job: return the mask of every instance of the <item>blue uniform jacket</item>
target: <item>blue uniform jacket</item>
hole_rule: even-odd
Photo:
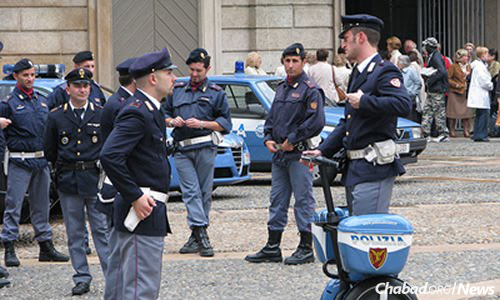
[[[382,60],[378,54],[357,78],[354,82],[350,82],[348,92],[352,93],[362,89],[364,94],[361,98],[359,109],[355,109],[347,102],[345,109],[345,114],[335,129],[319,147],[323,154],[330,157],[343,147],[347,150],[357,150],[362,149],[373,143],[396,138],[397,117],[407,117],[411,111],[411,100],[404,86],[401,73],[394,64]],[[352,186],[363,182],[378,181],[390,177],[403,174],[405,169],[398,158],[393,163],[384,165],[375,165],[363,159],[358,159],[347,162],[342,181],[347,186]]]
[[[87,107],[83,120],[76,116],[68,103],[53,109],[49,115],[47,128],[45,134],[45,148],[46,157],[57,170],[57,186],[59,190],[65,193],[76,194],[87,197],[96,196],[99,177],[99,169],[95,167],[82,170],[69,170],[64,168],[61,164],[74,164],[78,162],[95,162],[99,159],[99,155],[102,145],[102,140],[100,136],[100,121],[102,108],[90,102]]]
[[[114,203],[114,215],[113,220],[116,230],[128,232],[123,223],[133,202],[144,194],[139,187],[147,187],[159,192],[167,193],[169,189],[171,172],[169,163],[167,159],[166,138],[166,127],[164,114],[140,91],[136,91],[133,97],[129,98],[129,103],[123,108],[116,119],[115,126],[105,142],[100,156],[102,165],[107,175],[119,193],[116,197]],[[140,222],[134,232],[141,235],[156,236],[163,236],[171,232],[166,215],[166,205],[158,202],[150,216]]]
[[[66,91],[67,82],[65,82],[56,87],[53,91],[47,98],[49,109],[52,109],[68,102],[69,100],[69,96]],[[106,102],[105,96],[101,89],[99,84],[92,80],[91,85],[90,94],[88,99],[95,104],[100,106],[104,106]]]
[[[44,146],[44,131],[46,126],[49,111],[46,99],[40,94],[34,91],[32,100],[16,87],[11,94],[0,102],[0,116],[8,118],[13,122],[3,130],[9,152],[34,152],[43,150]],[[47,166],[47,160],[44,158],[33,158],[27,159],[15,158],[11,158],[10,162],[22,167],[30,169],[39,169]]]
[[[131,96],[123,87],[119,87],[117,91],[106,101],[106,105],[104,106],[101,118],[101,134],[104,141],[105,141],[111,132],[114,126],[115,120],[119,112],[123,107],[127,101]]]
[[[4,156],[6,144],[5,137],[2,129],[0,126],[0,158]]]
[[[279,84],[276,90],[276,95],[265,123],[264,126],[264,142],[271,140],[281,145],[287,138],[290,143],[295,145],[320,134],[325,124],[324,101],[324,92],[313,82],[309,78],[304,71],[295,81],[290,83],[286,79]],[[286,157],[292,159],[299,159],[301,152],[295,149],[293,152],[286,152],[278,151],[273,157],[273,161],[285,154]]]
[[[206,79],[204,83],[194,92],[190,85],[184,82],[176,83],[173,95],[167,98],[165,105],[165,112],[167,117],[173,118],[180,116],[185,120],[190,118],[194,118],[205,121],[216,121],[224,130],[221,134],[226,134],[230,132],[232,128],[230,113],[226,95],[222,88],[216,85],[211,83]],[[175,143],[187,139],[211,134],[213,130],[205,129],[196,129],[185,127],[177,127],[173,129],[172,136]],[[181,151],[186,150],[191,150],[214,145],[211,141],[181,148],[179,145],[176,149]]]

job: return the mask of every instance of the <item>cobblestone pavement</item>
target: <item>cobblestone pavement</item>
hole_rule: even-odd
[[[406,175],[398,179],[394,190],[391,211],[404,216],[410,220],[415,230],[414,241],[408,263],[400,277],[414,286],[433,285],[452,285],[456,283],[483,283],[496,286],[496,295],[472,298],[471,299],[500,299],[500,158],[500,140],[478,144],[465,139],[454,139],[451,143],[431,144],[421,156],[418,164],[408,166]],[[320,263],[292,267],[281,264],[248,264],[242,258],[247,254],[258,250],[264,245],[266,238],[267,207],[270,188],[270,174],[256,173],[252,181],[238,186],[220,187],[215,191],[209,231],[212,242],[217,252],[214,259],[202,259],[195,255],[182,256],[176,253],[189,235],[185,220],[186,212],[179,196],[174,196],[169,208],[174,234],[166,238],[162,283],[160,299],[319,299],[327,279],[322,272]],[[12,287],[0,290],[0,299],[59,299],[70,298],[72,270],[70,264],[40,264],[36,259],[38,249],[32,241],[33,233],[29,225],[23,225],[18,251],[23,263],[20,268],[10,268]],[[92,271],[95,276],[90,292],[80,299],[102,299],[104,283],[95,255],[91,255]],[[299,242],[292,209],[290,211],[289,224],[283,239],[283,248],[286,254],[290,254]],[[65,233],[60,217],[55,217],[53,223],[55,238],[57,246],[65,250]],[[332,186],[335,203],[342,204],[345,196],[343,186]],[[321,188],[315,188],[316,208],[324,208],[324,202]],[[421,299],[460,299],[448,296],[428,298]]]

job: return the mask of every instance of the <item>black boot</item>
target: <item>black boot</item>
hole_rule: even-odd
[[[195,238],[199,245],[200,249],[199,254],[200,252],[200,256],[206,257],[210,257],[214,256],[214,251],[210,243],[206,227],[194,227],[194,232]]]
[[[266,245],[260,251],[255,254],[251,255],[247,255],[245,258],[246,261],[254,263],[269,262],[282,262],[283,261],[280,245],[282,235],[282,231],[276,231],[268,230],[268,241]]]
[[[0,289],[4,287],[6,287],[10,286],[11,282],[8,280],[4,279],[0,279]]]
[[[188,240],[179,251],[182,254],[197,253],[200,251],[200,247],[198,242],[197,242],[195,237],[194,230],[192,230],[191,235]]]
[[[13,241],[6,241],[8,242],[4,242],[5,253],[4,257],[6,267],[18,267],[20,264],[20,262],[16,255]]]
[[[9,274],[9,273],[6,268],[5,268],[1,266],[0,267],[0,278],[8,278]]]
[[[63,254],[57,251],[54,246],[52,242],[52,240],[46,240],[48,241],[39,242],[40,249],[39,256],[39,261],[44,262],[50,261],[63,262],[69,261],[69,256]]]
[[[312,248],[312,232],[300,232],[300,241],[299,245],[294,253],[289,257],[285,259],[284,263],[288,265],[296,265],[314,262],[314,256]]]

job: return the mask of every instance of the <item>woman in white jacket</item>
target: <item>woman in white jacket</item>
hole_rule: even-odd
[[[488,142],[488,122],[490,114],[490,98],[489,93],[493,88],[493,84],[491,81],[491,76],[488,70],[486,61],[488,53],[488,49],[485,47],[477,47],[476,50],[477,59],[471,63],[472,74],[471,77],[471,81],[468,94],[467,105],[470,108],[475,108],[476,110],[473,139],[476,142]]]

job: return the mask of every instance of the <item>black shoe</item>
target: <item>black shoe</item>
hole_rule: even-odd
[[[39,256],[39,261],[42,262],[54,261],[57,262],[66,262],[70,260],[69,256],[63,254],[57,251],[54,246],[52,242],[52,240],[46,240],[48,241],[39,242],[40,249]]]
[[[312,248],[312,232],[300,232],[300,237],[301,237],[299,245],[296,251],[289,257],[285,259],[284,263],[287,265],[297,265],[314,262],[314,256]]]
[[[82,295],[87,293],[90,291],[90,287],[88,283],[82,282],[81,282],[77,284],[72,288],[72,295]]]
[[[192,231],[191,235],[188,240],[179,251],[181,254],[198,253],[200,250],[200,246],[198,242],[196,240],[194,233],[194,231]]]
[[[274,231],[268,230],[268,241],[264,248],[255,254],[251,255],[247,255],[245,258],[246,261],[254,263],[271,262],[282,262],[283,259],[281,251],[280,246],[282,231]]]
[[[88,242],[85,242],[85,249],[86,255],[90,255],[92,253],[92,249],[90,247]]]
[[[7,287],[11,285],[11,282],[8,280],[4,279],[0,279],[0,289],[4,287]]]
[[[2,243],[4,244],[5,252],[4,256],[5,264],[8,267],[18,267],[20,264],[20,262],[16,255],[15,251],[14,242],[12,241]]]
[[[200,248],[199,252],[201,257],[210,257],[214,256],[214,252],[213,248],[210,243],[206,227],[194,227],[194,232],[195,238],[198,243]]]
[[[3,278],[7,278],[9,277],[9,273],[6,268],[5,268],[1,266],[0,267],[0,279]]]

